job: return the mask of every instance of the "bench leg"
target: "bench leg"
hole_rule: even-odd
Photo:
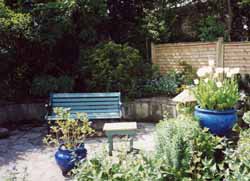
[[[48,121],[46,122],[47,130],[47,134],[50,134],[50,125]]]
[[[108,135],[109,151],[109,156],[112,156],[113,146],[113,140],[112,135]]]
[[[130,149],[129,147],[130,150],[128,151],[132,152],[133,150],[133,137],[130,137],[129,139],[130,145]]]

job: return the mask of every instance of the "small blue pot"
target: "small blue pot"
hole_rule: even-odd
[[[71,150],[67,149],[66,148],[64,144],[63,144],[61,145],[60,145],[56,153],[55,154],[55,159],[58,165],[62,171],[62,174],[65,175],[76,165],[76,163],[84,159],[87,155],[87,151],[83,144],[78,145],[76,148]]]
[[[198,108],[200,107],[198,106],[195,107],[195,113],[194,111],[195,117],[199,118],[200,124],[203,127],[209,128],[209,131],[214,134],[220,136],[224,136],[231,132],[232,128],[236,122],[237,120],[237,116],[236,111],[235,109],[231,109],[223,111],[210,110]]]

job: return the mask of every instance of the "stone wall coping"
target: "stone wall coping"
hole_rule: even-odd
[[[172,98],[164,96],[160,97],[154,97],[144,98],[136,99],[133,101],[125,102],[125,104],[128,103],[128,104],[133,103],[150,103],[148,102],[153,103],[167,103],[173,105],[177,104],[176,103],[172,101]]]

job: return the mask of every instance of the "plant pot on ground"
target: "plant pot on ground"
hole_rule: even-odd
[[[195,80],[195,86],[193,89],[194,94],[198,103],[195,109],[195,115],[198,119],[202,127],[207,127],[214,135],[224,136],[230,133],[231,130],[237,120],[237,116],[236,111],[234,107],[240,97],[237,81],[235,75],[239,73],[239,68],[225,68],[217,67],[216,69],[210,61],[210,66],[200,68],[197,73],[200,79]]]
[[[55,159],[62,172],[65,177],[69,171],[74,168],[77,163],[85,159],[87,155],[87,151],[84,145],[84,141],[87,135],[91,134],[95,131],[90,127],[90,123],[87,117],[87,114],[83,113],[76,113],[75,119],[70,115],[69,109],[63,108],[55,108],[53,113],[57,114],[58,119],[51,125],[51,130],[49,135],[44,138],[44,142],[48,144],[54,144],[59,146],[57,151],[55,154]]]

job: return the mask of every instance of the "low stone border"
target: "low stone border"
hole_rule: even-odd
[[[138,99],[134,101],[124,103],[122,111],[123,115],[123,119],[129,120],[144,121],[156,121],[161,120],[165,111],[171,116],[175,115],[176,110],[175,109],[175,105],[170,98],[166,97],[154,97],[148,98]],[[32,120],[36,120],[43,121],[46,113],[45,103],[32,103],[28,104],[8,104],[0,106],[0,124],[11,123],[22,123],[22,121]]]
[[[123,113],[123,117],[124,119],[133,120],[152,121],[158,121],[163,118],[164,113],[168,114],[168,116],[172,117],[177,114],[176,113],[176,105],[170,98],[166,97],[151,97],[153,98],[148,98],[138,99],[132,102],[129,102],[124,104]]]

